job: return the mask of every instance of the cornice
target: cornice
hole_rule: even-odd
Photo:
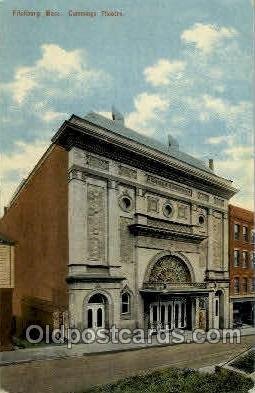
[[[129,226],[131,233],[132,233],[137,236],[151,236],[159,238],[170,239],[172,239],[182,241],[188,241],[194,243],[199,243],[203,241],[203,240],[207,238],[207,236],[192,233],[175,231],[168,229],[155,227],[146,225],[138,224],[133,224]]]
[[[99,283],[103,282],[104,283],[108,282],[109,283],[116,282],[120,282],[126,279],[124,278],[126,277],[115,277],[109,276],[89,275],[68,275],[70,276],[66,277],[66,282],[69,283],[81,282],[94,283]]]
[[[229,199],[233,195],[238,191],[231,184],[231,182],[220,177],[212,173],[207,172],[193,166],[185,163],[157,150],[120,135],[114,133],[101,127],[95,125],[85,120],[73,115],[70,120],[63,123],[59,130],[53,138],[52,141],[63,146],[69,150],[74,146],[88,149],[102,155],[130,165],[132,162],[132,166],[149,168],[148,171],[155,174],[162,173],[164,177],[186,184],[190,184],[200,189],[208,191],[213,188],[213,193]]]

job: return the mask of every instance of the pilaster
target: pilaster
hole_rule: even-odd
[[[228,214],[229,213],[225,212],[223,214],[223,269],[224,271],[228,271],[229,269],[229,258],[228,251],[229,245],[228,247],[229,241],[228,222]]]
[[[117,183],[118,182],[109,180],[108,183],[108,227],[109,225],[108,232],[108,263],[112,266],[116,266],[120,264],[120,250],[119,241],[120,243],[119,234],[119,223],[118,206]]]
[[[214,292],[209,292],[208,303],[208,329],[210,329],[214,328],[214,298],[215,296]]]
[[[70,178],[68,192],[68,221],[69,243],[69,263],[74,264],[84,264],[86,261],[87,250],[86,249],[86,212],[87,208],[86,203],[86,183],[82,173],[75,170],[70,171]]]
[[[208,210],[208,252],[207,269],[209,270],[213,269],[213,210],[214,209],[210,208]]]

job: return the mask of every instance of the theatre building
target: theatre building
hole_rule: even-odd
[[[13,198],[0,224],[0,230],[18,242],[16,257],[18,272],[16,276],[17,291],[14,295],[16,312],[22,320],[22,302],[27,299],[37,307],[44,301],[49,305],[48,312],[54,313],[53,324],[61,320],[63,312],[68,311],[69,326],[81,328],[107,328],[114,324],[118,327],[133,328],[157,329],[229,327],[229,272],[228,249],[228,201],[237,192],[230,181],[216,175],[212,167],[180,151],[177,141],[170,136],[167,143],[163,144],[125,127],[122,115],[115,111],[111,120],[92,112],[82,118],[74,115],[62,125],[52,140],[52,144]]]
[[[255,241],[254,212],[235,206],[229,204],[229,250],[230,287],[230,315],[233,325],[236,326],[244,327],[248,325],[254,325],[255,298],[255,254],[254,249]]]

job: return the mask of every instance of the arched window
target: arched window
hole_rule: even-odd
[[[123,292],[121,296],[121,312],[122,314],[126,314],[130,313],[130,294],[127,292]]]
[[[91,308],[89,309],[88,310],[88,315],[87,313],[88,321],[88,328],[92,328],[93,326],[93,312]]]

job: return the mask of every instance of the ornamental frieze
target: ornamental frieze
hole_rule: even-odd
[[[146,182],[149,184],[156,186],[169,189],[169,190],[174,191],[178,193],[190,196],[192,196],[192,190],[188,188],[184,187],[168,181],[166,181],[157,177],[151,175],[147,175],[146,178]]]
[[[137,240],[137,247],[148,248],[152,248],[154,249],[167,251],[171,250],[176,252],[181,251],[185,253],[186,252],[198,253],[199,251],[198,246],[195,244],[191,243],[185,244],[184,242],[176,241],[169,241],[171,240],[161,238],[161,239],[148,236],[148,237],[143,236],[139,236]]]
[[[209,195],[201,192],[198,192],[198,199],[203,201],[204,202],[209,202]]]
[[[132,179],[137,179],[137,171],[135,170],[120,164],[118,167],[118,173],[121,177],[122,176]]]
[[[224,200],[220,198],[216,197],[214,197],[214,204],[220,207],[224,207]]]
[[[89,166],[94,168],[103,170],[108,171],[109,169],[109,161],[102,159],[92,155],[88,154],[86,164]]]
[[[147,221],[147,225],[150,226],[158,228],[170,230],[178,232],[187,233],[192,233],[192,228],[191,226],[175,223],[162,221],[160,220],[152,219],[148,218]]]

